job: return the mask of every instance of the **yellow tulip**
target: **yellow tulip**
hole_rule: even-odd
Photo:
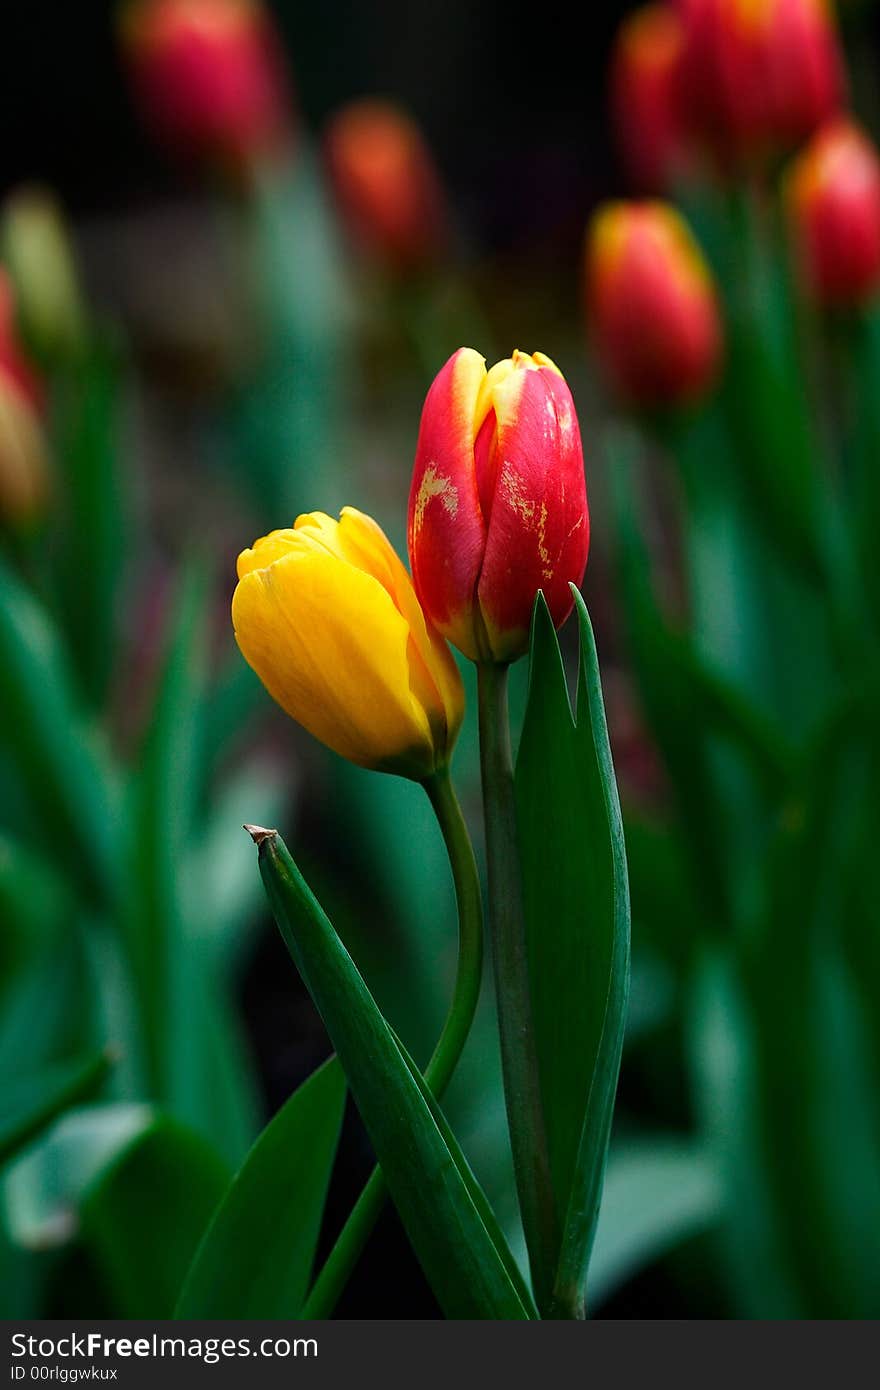
[[[238,582],[232,602],[233,625],[240,650],[278,704],[322,742],[358,765],[423,780],[448,762],[462,720],[464,698],[460,675],[447,645],[425,619],[408,574],[381,528],[368,516],[346,507],[338,521],[320,512],[299,516],[293,529],[278,530],[257,541],[238,557]]]

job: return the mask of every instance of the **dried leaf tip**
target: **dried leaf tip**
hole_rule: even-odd
[[[258,848],[268,839],[277,835],[277,829],[266,828],[255,825],[245,823],[243,827],[251,837]]]

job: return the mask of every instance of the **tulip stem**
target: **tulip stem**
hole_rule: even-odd
[[[508,667],[487,663],[478,663],[480,749],[487,852],[490,919],[505,1095],[515,1174],[536,1302],[542,1315],[550,1304],[558,1249],[557,1226],[532,1015],[515,801],[507,692]]]
[[[444,1027],[424,1074],[425,1085],[437,1099],[441,1097],[453,1074],[470,1031],[481,987],[483,948],[482,905],[479,877],[471,841],[447,767],[441,769],[423,783],[437,817],[451,863],[457,903],[459,926],[459,952],[453,997]],[[387,1190],[381,1170],[377,1165],[372,1172],[313,1285],[301,1315],[302,1319],[329,1319],[384,1206]]]

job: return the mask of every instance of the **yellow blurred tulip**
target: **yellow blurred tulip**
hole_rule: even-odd
[[[321,741],[355,764],[423,780],[447,764],[463,718],[463,689],[457,666],[445,642],[425,619],[408,574],[381,528],[368,516],[346,507],[338,521],[317,511],[298,518],[293,529],[279,530],[257,541],[238,557],[238,582],[231,610],[236,638],[242,654],[283,709]]]
[[[0,526],[29,527],[39,521],[47,507],[50,490],[50,474],[45,438],[40,417],[31,399],[0,366]]]

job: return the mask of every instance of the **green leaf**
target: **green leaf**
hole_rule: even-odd
[[[188,888],[186,850],[194,839],[199,790],[201,716],[204,685],[207,585],[199,568],[186,572],[173,613],[167,649],[152,717],[131,791],[130,822],[131,890],[128,894],[128,924],[141,1004],[152,1091],[170,1111],[215,1140],[231,1162],[239,1163],[254,1135],[254,1084],[248,1076],[248,1060],[215,963],[202,948],[202,936],[187,913],[199,907]]]
[[[16,735],[6,740],[7,753],[15,762],[29,793],[33,829],[52,840],[65,866],[94,902],[114,901],[118,882],[116,797],[110,782],[104,750],[98,747],[95,732],[82,717],[67,660],[57,632],[46,613],[4,564],[0,563],[0,712],[4,727]]]
[[[880,470],[876,467],[880,453],[880,404],[877,387],[880,376],[880,306],[873,303],[862,312],[857,324],[853,324],[847,361],[853,405],[852,418],[848,421],[845,441],[851,484],[852,505],[850,509],[854,546],[861,569],[863,585],[871,602],[875,624],[880,623],[880,576],[876,562],[876,538],[880,524]]]
[[[601,1302],[633,1276],[686,1239],[716,1225],[722,1217],[724,1191],[717,1165],[703,1149],[671,1136],[654,1136],[612,1148],[608,1163],[603,1200],[590,1272],[590,1290],[594,1304]]]
[[[297,1318],[308,1289],[344,1109],[345,1081],[339,1064],[332,1058],[298,1088],[258,1138],[218,1208],[198,1250],[186,1280],[175,1314],[179,1318]]]
[[[173,610],[165,657],[149,725],[130,792],[129,827],[133,891],[128,895],[130,935],[144,1018],[145,1039],[150,1056],[154,1094],[166,1100],[173,1094],[189,1095],[190,1076],[177,1062],[191,1063],[198,1046],[186,1008],[187,954],[182,910],[183,880],[180,867],[184,848],[190,841],[195,815],[195,773],[198,763],[200,698],[203,684],[206,587],[203,575],[193,568],[184,577]],[[186,1032],[186,1047],[179,1047]]]
[[[571,1309],[581,1303],[598,1212],[623,1039],[629,980],[629,898],[623,830],[607,733],[595,646],[586,607],[576,594],[581,650],[576,723],[573,719],[559,647],[543,596],[538,597],[533,621],[529,695],[517,762],[516,785],[534,1023],[555,1198],[562,1236],[555,1296]]]
[[[5,989],[23,967],[50,950],[68,925],[72,904],[72,888],[51,860],[36,850],[32,844],[0,832],[0,989]]]
[[[93,1001],[84,949],[84,934],[74,886],[58,872],[58,866],[46,857],[47,845],[0,836],[0,1075],[18,1076],[23,1070],[36,1077],[48,1067],[93,1053],[110,1034],[93,1026]]]
[[[63,470],[64,493],[63,526],[57,549],[57,599],[82,687],[92,704],[100,706],[107,697],[116,651],[123,577],[128,551],[122,495],[123,468],[119,467],[119,365],[112,349],[95,342],[58,377],[53,403],[54,442]]]
[[[428,1088],[417,1066],[399,1038],[395,1038],[401,1053],[435,1121],[501,1260],[530,1318],[537,1319],[539,1315],[530,1290],[519,1266],[513,1256],[490,1204],[475,1177],[453,1132],[439,1104]]]
[[[100,1089],[112,1065],[111,1058],[104,1052],[90,1057],[43,1069],[33,1076],[18,1076],[13,1083],[5,1082],[0,1119],[0,1166],[5,1165],[44,1131],[64,1112],[79,1103],[94,1096]]]
[[[878,1309],[876,1270],[880,1257],[880,1081],[871,1030],[876,1029],[877,909],[870,901],[864,918],[856,907],[876,858],[876,779],[878,762],[875,701],[860,727],[848,700],[817,740],[806,763],[798,797],[781,826],[766,872],[766,902],[748,947],[744,973],[754,1021],[763,1160],[784,1244],[796,1274],[807,1317],[876,1317]],[[869,995],[865,1001],[861,971],[867,975]]]
[[[10,1166],[6,1179],[6,1208],[11,1236],[16,1245],[37,1251],[66,1243],[75,1232],[82,1198],[119,1154],[152,1124],[154,1117],[148,1105],[105,1103],[69,1111]]]
[[[161,1117],[120,1155],[84,1199],[81,1213],[82,1237],[101,1274],[118,1318],[171,1318],[184,1279],[202,1235],[229,1182],[229,1172],[214,1150],[193,1132],[169,1118]]]
[[[374,1002],[354,964],[304,880],[276,832],[255,831],[264,883],[283,938],[327,1027],[381,1165],[389,1189],[420,1263],[447,1318],[524,1319],[527,1313],[489,1232],[393,1035]]]
[[[719,1237],[721,1261],[733,1309],[739,1317],[792,1319],[805,1316],[794,1274],[784,1249],[779,1219],[761,1149],[760,1074],[752,1018],[735,965],[727,952],[703,951],[691,985],[685,1033],[694,1102],[702,1142],[720,1174],[724,1192],[723,1224]]]
[[[764,849],[770,816],[776,812],[787,789],[793,760],[789,741],[742,690],[699,657],[687,635],[672,624],[653,590],[651,561],[637,522],[638,495],[631,452],[619,438],[613,448],[611,462],[618,538],[621,585],[631,651],[643,711],[669,775],[695,900],[706,928],[715,932],[731,922],[739,906],[737,899],[742,890],[741,860],[754,858]]]

